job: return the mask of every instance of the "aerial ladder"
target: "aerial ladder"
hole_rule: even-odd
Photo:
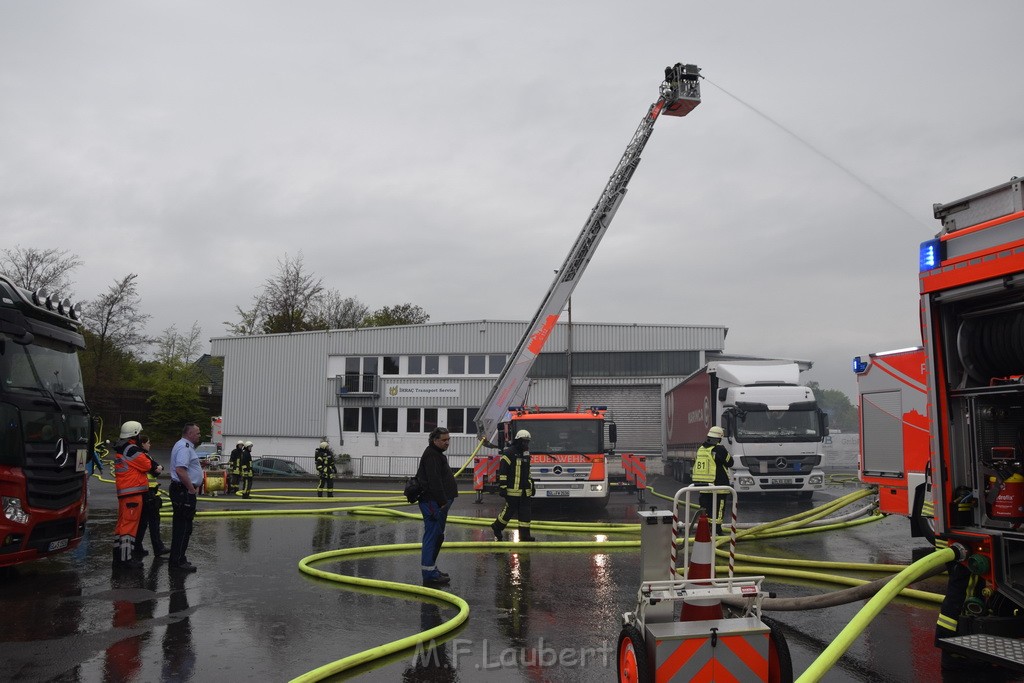
[[[555,326],[575,287],[612,221],[626,193],[628,185],[640,161],[640,156],[660,115],[684,117],[700,103],[700,68],[694,65],[678,63],[665,69],[665,79],[660,86],[658,100],[650,106],[632,137],[623,154],[535,315],[495,383],[475,419],[481,445],[493,446],[499,425],[509,408],[525,403],[528,390],[527,375]]]

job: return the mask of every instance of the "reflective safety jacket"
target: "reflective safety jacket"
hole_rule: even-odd
[[[337,470],[335,462],[335,455],[330,448],[323,449],[317,448],[315,452],[315,462],[316,470],[319,476],[331,478],[336,474]]]
[[[732,457],[724,446],[706,441],[698,448],[692,472],[692,479],[694,483],[702,483],[720,485],[729,485],[729,479],[728,469],[732,464]]]
[[[115,455],[114,468],[116,492],[118,497],[140,495],[149,491],[148,474],[153,468],[153,464],[146,452],[139,447],[132,438],[118,442],[115,448]]]
[[[521,451],[515,445],[511,445],[502,451],[497,480],[499,488],[506,496],[521,497],[531,497],[535,495],[534,483],[530,477],[530,464],[531,460],[529,451]]]
[[[244,448],[239,458],[238,465],[238,473],[245,477],[249,477],[253,476],[251,448]]]
[[[231,474],[237,475],[241,474],[240,467],[240,461],[242,453],[244,449],[241,447],[236,446],[232,451],[229,457],[229,470]]]

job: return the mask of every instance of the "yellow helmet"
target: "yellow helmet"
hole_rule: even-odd
[[[711,438],[723,439],[725,435],[724,431],[721,427],[717,426],[714,426],[709,429],[709,431],[706,437]]]
[[[321,449],[326,449],[330,446],[329,445],[327,441],[324,441],[320,442],[319,447]]]

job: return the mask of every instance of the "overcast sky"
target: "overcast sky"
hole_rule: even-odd
[[[375,308],[408,301],[423,307],[434,321],[531,318],[647,108],[656,98],[664,67],[680,61],[702,67],[703,102],[689,117],[659,120],[624,203],[573,297],[574,321],[725,325],[727,352],[811,359],[810,379],[853,394],[851,356],[918,344],[917,245],[938,231],[931,204],[946,202],[1024,174],[1024,82],[1019,75],[1024,3],[1015,1],[707,2],[389,2],[297,1],[109,2],[0,0],[0,247],[68,248],[85,262],[73,275],[76,299],[91,299],[127,272],[137,272],[151,332],[199,323],[206,338],[223,336],[238,304],[246,307],[285,253],[299,255],[324,284]]]

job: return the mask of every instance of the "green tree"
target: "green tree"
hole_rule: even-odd
[[[422,324],[428,322],[430,317],[422,307],[409,303],[404,303],[392,307],[386,306],[375,311],[361,322],[363,327]]]
[[[198,356],[201,343],[201,328],[194,322],[188,334],[180,334],[173,325],[163,331],[154,342],[157,348],[154,362],[150,367],[153,394],[148,400],[153,409],[147,428],[162,434],[176,434],[182,425],[190,421],[198,421],[202,424],[204,408],[200,393],[200,386],[206,383],[206,378],[194,363]]]
[[[858,427],[858,419],[857,410],[845,393],[839,390],[831,389],[821,389],[817,382],[811,381],[809,385],[813,392],[820,409],[829,415],[830,428],[845,431],[856,431]]]

